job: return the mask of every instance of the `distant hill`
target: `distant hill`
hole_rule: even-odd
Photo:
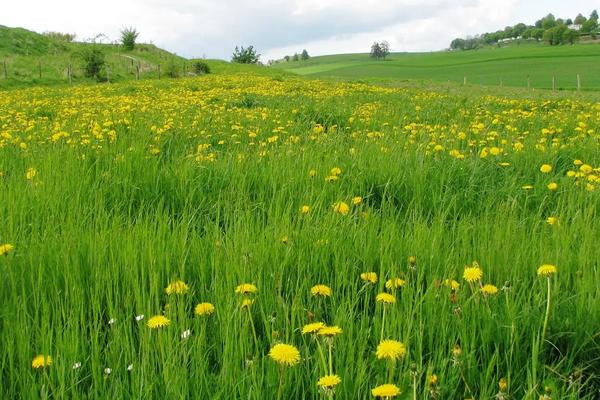
[[[515,44],[500,48],[488,47],[471,51],[447,51],[424,53],[392,53],[384,60],[374,60],[367,54],[350,54],[313,57],[305,61],[280,62],[273,65],[273,69],[281,69],[301,75],[316,77],[332,77],[378,81],[385,80],[409,80],[463,83],[466,77],[468,84],[523,87],[527,87],[528,78],[531,88],[551,89],[553,76],[557,89],[576,89],[577,75],[579,73],[583,90],[600,90],[600,44],[581,44],[561,46],[552,46],[524,43],[520,45]]]
[[[96,44],[80,42],[69,42],[21,28],[12,28],[0,25],[0,88],[6,88],[18,86],[60,84],[67,82],[69,65],[71,66],[73,83],[93,82],[95,80],[84,77],[81,51],[92,46],[97,46],[104,53],[111,81],[119,81],[136,79],[138,67],[140,72],[140,79],[157,78],[159,64],[163,77],[171,70],[181,74],[187,71],[190,66],[185,59],[155,46],[151,44],[138,44],[133,51],[125,51],[122,47],[115,44]]]

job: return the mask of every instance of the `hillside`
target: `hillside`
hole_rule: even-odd
[[[552,77],[555,76],[557,89],[576,89],[576,74],[580,75],[583,90],[600,90],[600,44],[580,44],[569,46],[552,46],[524,44],[504,47],[490,47],[467,52],[393,53],[384,61],[373,60],[368,54],[349,54],[314,57],[305,61],[277,63],[273,68],[286,70],[300,75],[319,77],[340,77],[346,79],[397,80],[412,80],[463,83],[465,76],[469,84],[490,85],[501,85],[520,87],[527,87],[528,76],[532,88],[550,89],[552,85]]]
[[[22,28],[11,28],[0,25],[0,88],[45,84],[65,84],[68,80],[68,69],[70,64],[72,69],[72,79],[73,83],[94,82],[83,76],[83,62],[80,55],[85,48],[94,45],[89,43],[60,41]],[[161,49],[151,44],[140,44],[132,51],[125,51],[119,46],[112,44],[96,44],[105,54],[106,63],[109,68],[111,81],[118,81],[136,79],[137,66],[139,66],[141,79],[158,76],[158,64],[162,66],[163,75],[169,65],[173,65],[179,72],[183,72],[185,59]]]

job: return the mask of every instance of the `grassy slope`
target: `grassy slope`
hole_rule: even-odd
[[[67,80],[67,68],[70,63],[73,69],[73,78],[75,82],[80,83],[90,81],[83,77],[82,64],[79,54],[84,47],[92,45],[84,43],[65,43],[51,39],[37,33],[20,28],[11,28],[0,26],[0,88],[18,87],[32,85],[64,84]],[[157,64],[165,65],[175,59],[181,70],[185,60],[153,45],[147,44],[139,44],[134,51],[124,51],[118,46],[107,44],[98,44],[106,52],[106,60],[111,72],[111,81],[117,81],[135,79],[135,64],[139,63],[142,78],[157,77]],[[8,78],[5,78],[2,64],[3,60],[7,63]]]
[[[583,89],[600,89],[600,44],[582,44],[574,46],[553,47],[537,45],[524,45],[501,48],[489,48],[468,52],[396,53],[392,54],[386,61],[375,61],[369,58],[368,54],[351,54],[316,57],[304,62],[279,63],[274,68],[287,70],[301,75],[318,76],[336,76],[345,78],[404,79],[462,82],[465,75],[469,83],[488,85],[499,85],[501,80],[504,85],[525,87],[529,75],[534,88],[551,88],[551,78],[556,75],[557,88],[576,88],[576,73],[581,75]]]

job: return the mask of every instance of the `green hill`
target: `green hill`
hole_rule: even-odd
[[[557,89],[576,89],[576,75],[579,73],[583,90],[600,90],[600,43],[563,46],[552,46],[526,44],[503,47],[489,47],[472,51],[466,51],[419,53],[393,53],[384,61],[373,60],[368,54],[349,54],[314,57],[305,61],[276,63],[273,68],[286,70],[301,75],[320,77],[340,77],[346,79],[396,80],[412,80],[463,83],[465,76],[469,84],[490,85],[501,85],[520,87],[526,87],[529,76],[531,87],[547,89],[552,87],[552,79],[554,75]]]
[[[95,45],[90,43],[72,42],[66,42],[24,29],[0,26],[0,88],[33,85],[64,84],[68,81],[68,70],[70,64],[72,72],[72,81],[76,83],[93,82],[94,80],[85,77],[83,71],[83,62],[80,55],[84,48]],[[140,73],[140,79],[154,78],[158,76],[158,65],[161,65],[163,76],[170,67],[182,74],[189,66],[184,58],[175,55],[150,44],[138,44],[133,51],[126,51],[120,46],[113,44],[94,44],[103,50],[108,68],[111,81],[118,81],[136,79],[138,66]]]

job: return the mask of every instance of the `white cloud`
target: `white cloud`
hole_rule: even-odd
[[[373,41],[387,39],[395,51],[422,51],[442,49],[454,37],[500,29],[507,25],[522,21],[531,22],[550,11],[573,18],[578,12],[589,13],[598,0],[572,0],[567,4],[558,0],[531,0],[525,3],[514,0],[255,0],[106,0],[101,1],[71,0],[21,0],[4,3],[0,18],[0,25],[19,26],[38,31],[52,30],[76,33],[81,40],[103,33],[116,40],[122,27],[134,26],[141,32],[140,40],[150,42],[188,57],[205,55],[209,57],[228,58],[235,45],[254,45],[263,55],[263,61],[306,49],[312,54],[324,54],[367,51]]]

